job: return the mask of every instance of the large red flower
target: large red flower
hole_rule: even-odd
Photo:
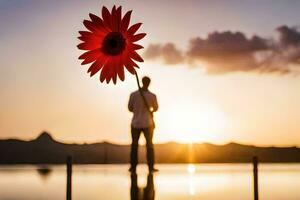
[[[89,14],[91,20],[84,20],[83,24],[84,24],[88,31],[79,31],[80,35],[79,39],[83,41],[77,47],[82,50],[88,50],[80,56],[79,59],[83,59],[82,65],[93,63],[88,70],[88,74],[89,72],[91,77],[99,71],[101,71],[100,80],[102,83],[105,79],[108,84],[112,78],[115,84],[117,80],[117,75],[122,81],[125,79],[124,72],[124,65],[130,73],[135,74],[135,68],[139,66],[132,60],[143,62],[143,59],[135,51],[144,47],[135,43],[147,35],[143,33],[136,34],[142,23],[135,24],[129,27],[130,19],[132,11],[127,12],[122,19],[121,6],[117,8],[114,5],[111,12],[105,7],[102,8],[102,19],[94,14]]]

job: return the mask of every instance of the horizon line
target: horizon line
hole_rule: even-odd
[[[217,143],[209,142],[205,141],[201,142],[180,142],[172,140],[169,141],[154,143],[154,145],[161,145],[173,143],[183,145],[203,145],[205,144],[219,146],[224,146],[232,144],[242,145],[243,146],[247,146],[269,148],[273,147],[278,148],[300,148],[298,145],[276,145],[272,144],[268,145],[258,145],[247,143],[232,141],[231,141],[224,143],[219,144]],[[42,131],[42,132],[35,137],[36,138],[26,139],[18,137],[2,138],[0,136],[0,141],[11,140],[18,140],[26,142],[37,140],[41,135],[46,133],[47,134],[56,142],[66,144],[86,145],[99,144],[107,143],[109,144],[123,146],[130,145],[130,143],[120,143],[107,140],[96,141],[92,142],[70,142],[62,140],[58,140],[54,138],[52,134],[47,131]],[[141,144],[141,146],[145,146],[145,144]]]

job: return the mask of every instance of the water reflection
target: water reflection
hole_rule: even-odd
[[[196,171],[196,168],[194,164],[189,164],[187,168],[187,169],[189,176],[188,175],[189,181],[189,194],[190,196],[194,196],[196,192],[195,185],[195,179],[194,175]]]
[[[138,175],[134,174],[130,175],[127,171],[128,165],[74,165],[73,176],[73,194],[74,200],[138,200],[142,199],[161,200],[197,200],[201,199],[210,200],[253,200],[253,189],[252,164],[190,164],[188,165],[157,165],[160,171],[153,175],[148,173],[148,169],[147,165],[140,165],[137,171]],[[30,166],[12,165],[10,166],[0,166],[0,200],[18,200],[16,199],[29,200],[35,199],[44,200],[56,200],[65,199],[66,193],[66,170],[65,166],[53,165],[47,167],[35,166]],[[261,199],[270,200],[300,200],[300,164],[261,164],[259,170],[259,194]],[[47,177],[46,181],[41,177]]]
[[[52,171],[52,169],[48,166],[39,166],[37,169],[37,171],[40,176],[43,180],[45,180],[51,175]]]
[[[137,173],[131,173],[131,181],[130,194],[131,200],[154,200],[155,198],[155,191],[154,186],[153,173],[149,173],[147,177],[147,183],[145,188],[138,187],[138,177]]]

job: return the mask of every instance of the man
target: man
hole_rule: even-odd
[[[149,171],[153,172],[158,170],[154,168],[154,150],[152,141],[154,128],[155,126],[153,118],[153,112],[157,111],[158,107],[157,99],[155,94],[151,93],[148,89],[151,81],[149,77],[143,77],[142,80],[143,85],[141,89],[132,93],[129,100],[128,106],[129,112],[133,112],[133,116],[131,124],[131,134],[132,136],[131,153],[130,157],[131,161],[131,166],[129,170],[132,172],[135,172],[138,161],[138,142],[142,131],[146,140],[147,154],[147,159]]]

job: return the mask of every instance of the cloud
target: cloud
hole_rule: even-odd
[[[189,50],[188,50],[186,55],[190,60],[195,61],[200,60],[206,63],[206,68],[205,70],[209,73],[223,73],[235,71],[246,71],[253,70],[259,67],[260,63],[255,57],[255,53],[262,51],[268,50],[267,41],[257,36],[254,36],[248,40],[242,32],[235,32],[227,31],[225,32],[214,32],[208,35],[207,39],[203,39],[198,37],[190,40]]]
[[[295,28],[290,28],[286,26],[281,26],[276,29],[279,33],[279,43],[277,48],[276,55],[280,57],[289,63],[300,64],[300,31],[299,31]]]
[[[244,72],[253,71],[263,73],[277,72],[282,73],[289,73],[299,71],[300,67],[300,32],[297,28],[285,26],[281,26],[276,29],[279,35],[279,39],[268,39],[255,35],[249,38],[246,37],[244,33],[228,31],[220,32],[216,31],[211,33],[205,38],[198,37],[190,39],[188,50],[184,52],[178,49],[175,44],[171,43],[163,44],[151,44],[146,50],[145,57],[149,59],[162,59],[165,64],[173,64],[186,63],[202,67],[207,73],[214,74],[222,74],[240,71]]]
[[[261,38],[257,36],[253,36],[251,39],[247,39],[243,33],[239,32],[233,32],[228,31],[224,32],[214,32],[208,35],[207,39],[202,39],[199,37],[195,38],[190,41],[190,48],[188,52],[189,56],[202,57],[214,57],[222,54],[225,56],[229,56],[243,54],[252,53],[259,50],[264,50],[268,48],[266,42]]]
[[[300,42],[300,32],[296,29],[298,28],[288,28],[290,27],[283,25],[285,26],[281,26],[276,29],[279,33],[280,34],[279,41],[281,45],[286,46],[298,46],[299,48]]]
[[[279,35],[279,39],[278,40],[273,42],[270,46],[269,54],[264,60],[264,69],[272,69],[275,71],[279,71],[283,73],[300,73],[300,31],[296,30],[298,29],[294,27],[289,27],[284,25],[277,28],[276,31],[277,31]]]
[[[168,43],[163,45],[159,44],[150,44],[146,51],[144,55],[146,58],[153,59],[162,59],[164,63],[170,65],[177,64],[183,62],[183,58],[184,59],[181,51],[176,48],[175,44],[171,43]]]

